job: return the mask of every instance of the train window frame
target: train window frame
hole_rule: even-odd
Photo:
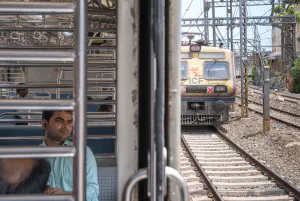
[[[181,66],[180,71],[181,72],[180,75],[181,79],[188,79],[188,62],[186,61],[180,61]],[[183,63],[186,64],[185,68],[184,72],[185,70],[185,76],[182,76],[182,65]]]
[[[227,80],[231,79],[230,73],[229,62],[225,61],[216,61],[217,64],[218,63],[223,63],[227,65],[225,65],[227,72],[227,77],[225,78],[226,77],[221,78],[211,77],[207,76],[206,71],[206,64],[209,63],[214,63],[215,61],[205,61],[203,64],[203,71],[204,79],[209,80]]]

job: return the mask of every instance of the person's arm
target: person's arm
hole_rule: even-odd
[[[97,166],[96,160],[92,152],[89,147],[87,147],[86,152],[86,175],[86,201],[98,201],[99,191],[98,177]]]
[[[94,156],[91,150],[87,146],[86,152],[87,150],[86,157],[86,201],[98,201],[99,191],[98,177],[97,168],[97,164]],[[65,195],[72,195],[72,192],[66,192],[61,190],[61,189],[51,187],[53,188],[46,189],[48,190],[44,192],[48,194]]]
[[[48,187],[46,188],[44,193],[47,194],[62,195],[71,195],[74,193],[72,192],[68,192],[62,191],[62,190],[58,188],[54,188],[50,186],[46,186]]]

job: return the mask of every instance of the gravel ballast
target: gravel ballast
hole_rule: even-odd
[[[235,108],[235,112],[230,114],[231,119],[230,123],[222,125],[227,131],[226,135],[232,139],[236,143],[245,149],[257,158],[297,187],[300,188],[300,130],[286,124],[271,120],[271,131],[267,133],[263,133],[263,121],[262,116],[249,110],[249,119],[241,119],[241,114],[240,109],[236,104]]]

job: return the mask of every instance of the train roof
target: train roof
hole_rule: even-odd
[[[231,51],[232,50],[217,47],[205,46],[201,46],[201,52],[225,52],[230,53]],[[190,52],[190,46],[181,46],[181,52]]]

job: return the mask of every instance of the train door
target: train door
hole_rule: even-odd
[[[180,0],[161,1],[115,0],[99,1],[95,0],[61,1],[23,1],[14,2],[0,2],[0,12],[8,16],[2,16],[6,25],[0,28],[1,34],[0,39],[1,47],[0,51],[2,79],[6,82],[1,82],[0,118],[0,158],[37,158],[74,157],[74,190],[71,196],[21,195],[1,196],[0,200],[76,200],[81,201],[86,200],[86,182],[85,173],[86,145],[91,148],[97,161],[100,190],[99,200],[126,200],[137,180],[148,178],[146,183],[140,183],[139,195],[135,190],[132,198],[136,199],[148,197],[152,200],[161,200],[168,192],[169,200],[177,200],[187,196],[186,184],[176,169],[179,169],[180,125],[180,71],[177,67],[179,63]],[[74,110],[73,138],[74,146],[58,148],[36,146],[44,139],[41,127],[41,114],[42,110]],[[13,92],[16,88],[29,89],[33,96],[29,99],[19,100]],[[19,115],[29,115],[36,118],[14,118]],[[175,193],[179,187],[180,192]],[[105,105],[110,107],[100,107]]]
[[[167,193],[169,200],[188,200],[187,186],[178,171],[179,167],[180,127],[180,71],[178,67],[180,63],[180,1],[174,0],[161,1],[157,0],[149,1],[130,0],[126,1],[118,0],[118,6],[122,8],[118,13],[118,67],[118,98],[124,97],[117,107],[118,133],[118,200],[163,200]],[[139,184],[138,193],[135,187]],[[168,186],[167,177],[169,182]]]

